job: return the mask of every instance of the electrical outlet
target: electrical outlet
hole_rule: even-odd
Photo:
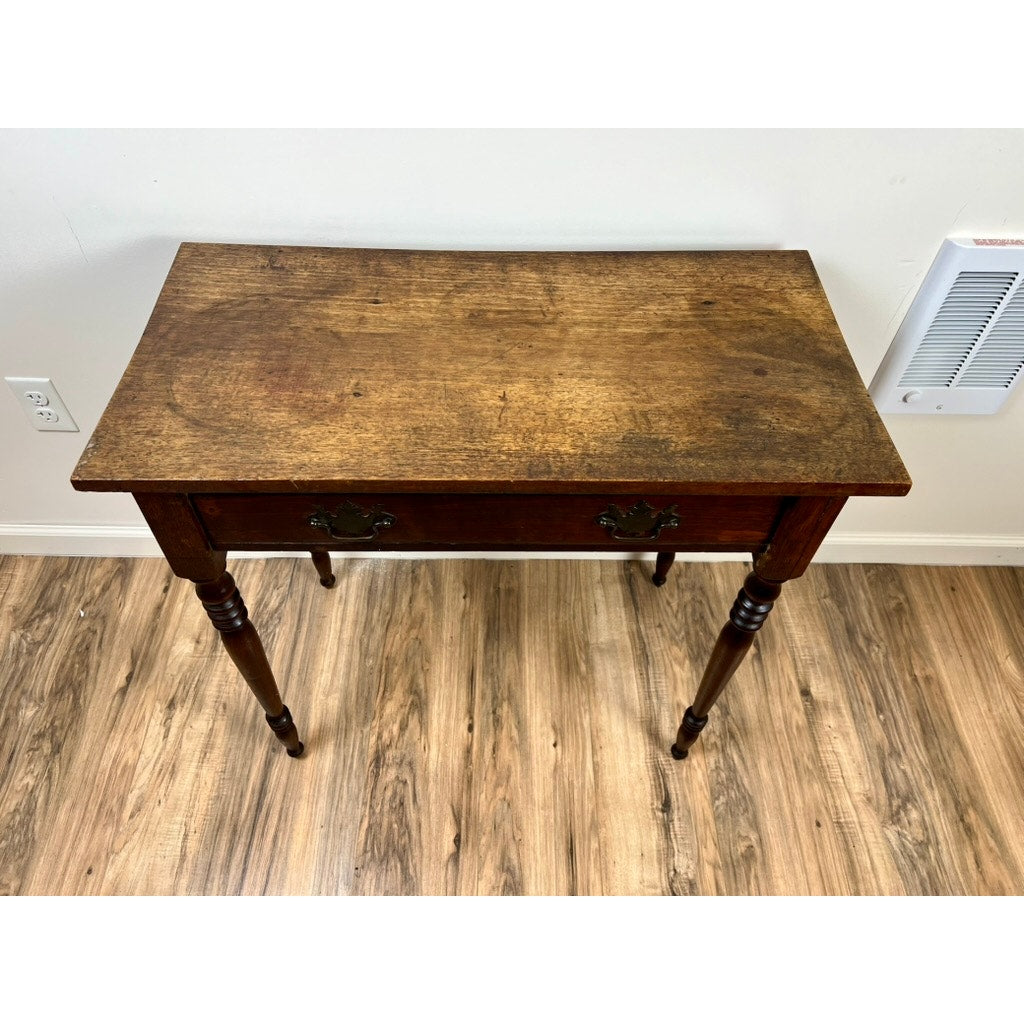
[[[64,404],[51,380],[47,378],[32,378],[6,377],[5,380],[18,400],[34,428],[41,431],[64,431],[75,432],[79,429]]]

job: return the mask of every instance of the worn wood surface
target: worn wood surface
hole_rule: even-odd
[[[605,493],[644,492],[754,494],[903,494],[910,482],[850,357],[807,252],[517,253],[430,252],[186,244],[180,249],[142,340],[74,474],[74,486],[84,490],[275,491],[395,490]]]
[[[162,560],[0,558],[0,892],[16,893],[1024,893],[1024,570],[816,565],[786,589],[687,761],[673,762],[667,748],[746,570],[740,563],[676,563],[661,589],[650,585],[651,562],[334,559],[337,586],[325,592],[307,556],[231,562],[287,701],[302,707],[307,757],[292,762],[272,740],[187,582],[175,579]]]

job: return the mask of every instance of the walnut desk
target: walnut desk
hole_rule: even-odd
[[[802,574],[849,495],[904,495],[911,481],[861,382],[807,252],[477,253],[183,244],[178,252],[143,336],[72,477],[75,489],[132,492],[176,576],[189,579],[277,737],[294,757],[304,749],[244,604],[225,565],[227,550],[308,550],[324,586],[332,585],[331,550],[656,551],[655,584],[662,584],[676,551],[740,551],[754,559],[671,750],[682,759],[787,581]]]

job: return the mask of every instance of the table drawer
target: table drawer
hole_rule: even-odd
[[[192,495],[192,502],[215,547],[227,549],[347,548],[373,550],[385,548],[512,549],[688,549],[753,550],[767,541],[781,508],[781,498],[756,496],[566,495],[420,494],[327,494],[230,494]]]

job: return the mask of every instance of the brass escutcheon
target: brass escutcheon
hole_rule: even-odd
[[[607,510],[596,517],[595,521],[598,525],[606,528],[613,540],[631,542],[656,540],[663,529],[679,527],[680,522],[677,512],[677,505],[672,505],[660,511],[656,511],[647,502],[640,500],[627,512],[614,504],[609,504]]]
[[[351,501],[346,501],[332,512],[319,505],[307,519],[308,525],[326,532],[332,539],[349,542],[373,541],[380,530],[393,527],[397,521],[394,515],[383,511],[379,506],[367,511]]]

